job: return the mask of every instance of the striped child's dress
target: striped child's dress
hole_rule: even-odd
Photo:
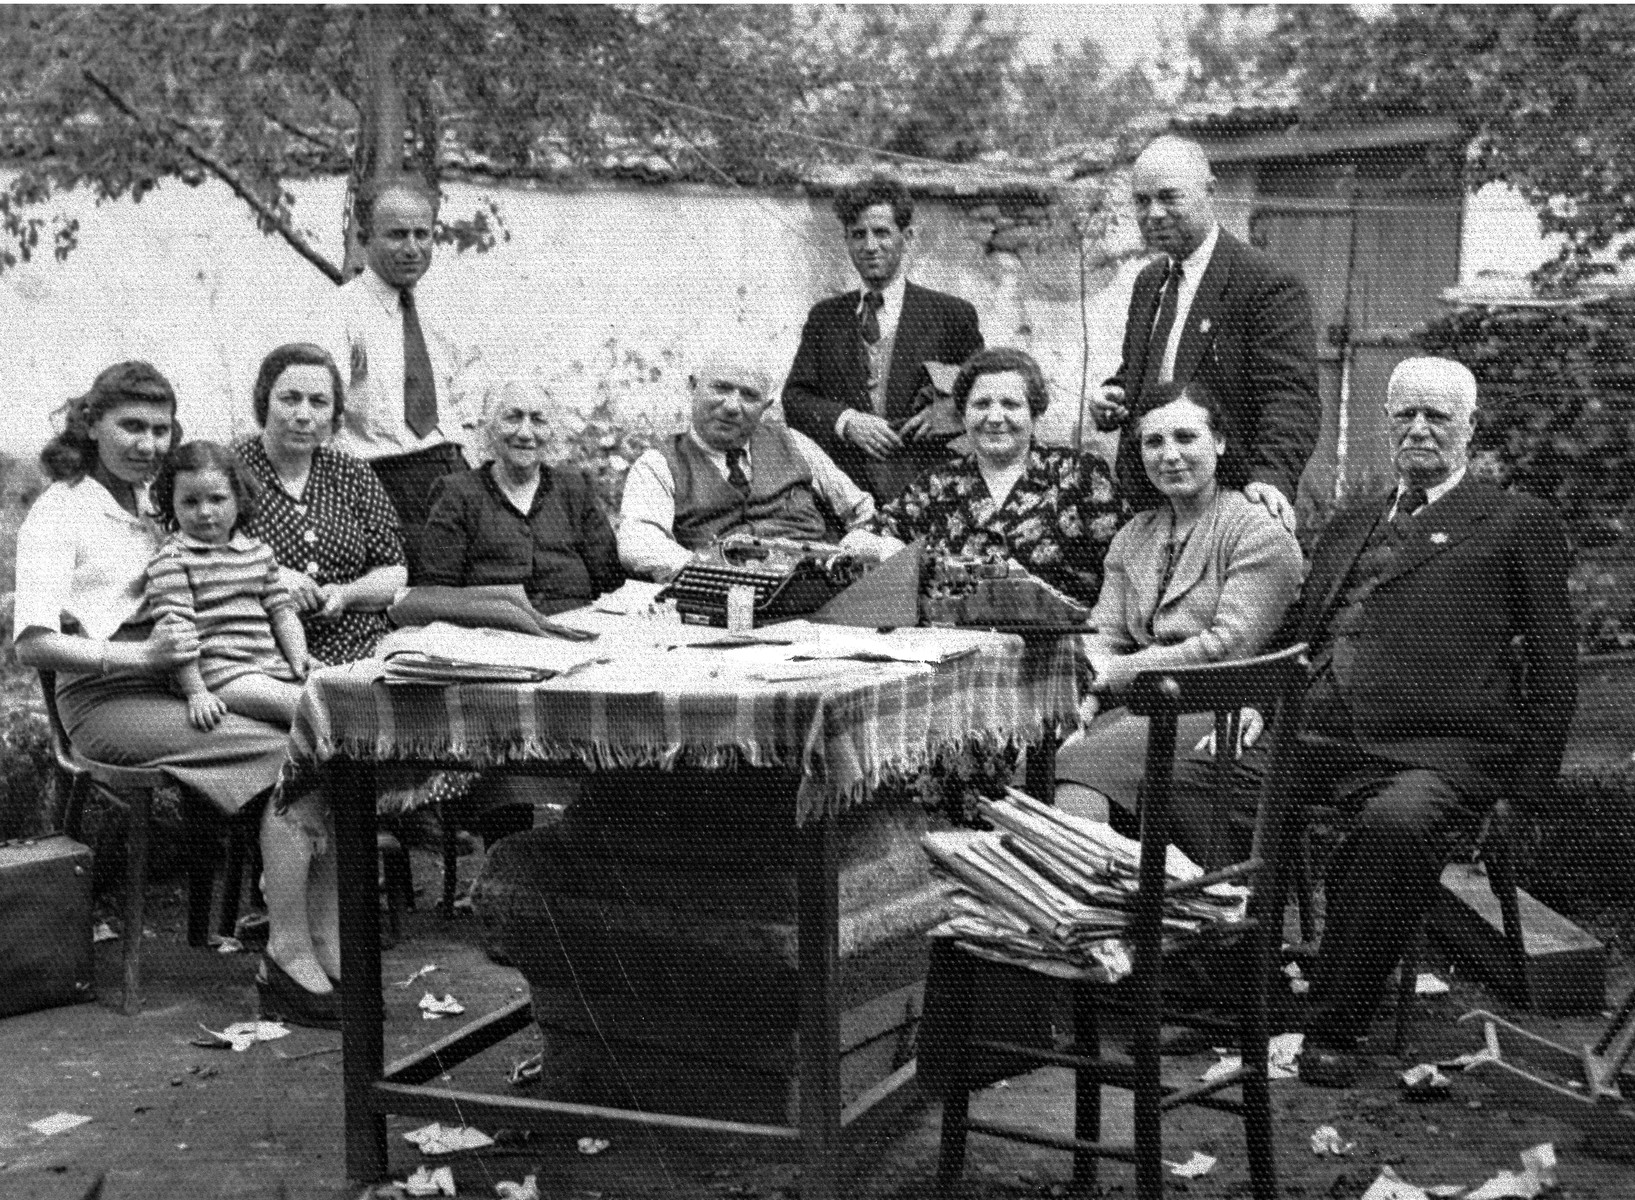
[[[260,673],[294,683],[296,678],[273,637],[270,616],[279,609],[292,607],[293,602],[278,577],[278,565],[268,544],[236,531],[225,545],[209,544],[179,532],[172,535],[148,566],[145,606],[146,615],[155,621],[170,614],[182,617],[195,626],[200,645],[199,669],[206,687],[213,689],[247,674]]]

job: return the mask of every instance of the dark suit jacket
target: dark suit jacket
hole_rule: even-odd
[[[1268,257],[1222,230],[1190,309],[1178,346],[1174,377],[1179,384],[1200,380],[1221,405],[1228,423],[1228,439],[1248,460],[1250,481],[1271,483],[1292,501],[1302,472],[1315,446],[1321,416],[1310,300],[1299,280]],[[1120,480],[1135,508],[1152,507],[1162,499],[1145,477],[1138,446],[1137,419],[1153,406],[1138,393],[1146,367],[1149,336],[1161,298],[1167,260],[1161,257],[1138,274],[1127,318],[1120,369],[1106,382],[1125,388],[1130,415],[1121,436],[1118,458]]]
[[[1499,794],[1541,794],[1558,771],[1576,699],[1576,649],[1567,591],[1569,553],[1563,528],[1551,507],[1532,496],[1508,493],[1468,478],[1415,518],[1403,551],[1387,569],[1366,601],[1345,697],[1362,748],[1381,757],[1439,771],[1462,793],[1484,802]],[[1322,644],[1324,628],[1341,606],[1344,580],[1391,497],[1385,494],[1339,514],[1317,541],[1299,612],[1298,637],[1314,645]]]
[[[923,469],[946,456],[943,447],[913,447],[888,462],[878,462],[835,435],[835,421],[846,408],[874,411],[867,387],[867,359],[856,316],[860,293],[855,290],[821,301],[811,309],[782,397],[787,424],[812,438],[856,482],[883,503],[892,499]],[[975,309],[968,301],[909,283],[906,287],[887,383],[887,419],[895,425],[913,414],[915,393],[926,380],[922,365],[928,361],[959,365],[984,345]]]

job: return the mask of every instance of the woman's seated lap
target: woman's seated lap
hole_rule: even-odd
[[[1242,465],[1225,441],[1219,409],[1208,398],[1173,387],[1167,400],[1141,417],[1139,444],[1146,473],[1167,502],[1132,519],[1115,538],[1107,554],[1105,583],[1089,622],[1095,630],[1084,646],[1095,678],[1081,709],[1083,735],[1069,740],[1057,757],[1057,778],[1133,810],[1143,770],[1147,722],[1121,706],[1118,696],[1140,671],[1241,659],[1258,653],[1278,627],[1299,589],[1303,565],[1297,541],[1274,516],[1233,488],[1245,481]],[[1182,717],[1177,742],[1178,754],[1187,754],[1214,729],[1210,713]],[[1078,790],[1063,790],[1063,806],[1095,808],[1098,801]]]

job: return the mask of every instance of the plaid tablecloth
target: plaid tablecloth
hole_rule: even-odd
[[[1037,742],[1045,734],[1065,735],[1077,722],[1072,640],[1027,641],[1015,636],[948,630],[919,632],[966,654],[935,665],[847,661],[811,665],[809,678],[787,679],[746,651],[664,646],[665,631],[648,623],[603,617],[600,647],[608,660],[540,684],[413,687],[386,684],[379,659],[319,670],[309,679],[294,723],[285,795],[312,784],[317,768],[335,756],[381,763],[425,762],[474,770],[527,760],[579,764],[594,769],[756,766],[803,772],[799,819],[863,802],[883,779],[917,771],[931,760],[966,746]]]

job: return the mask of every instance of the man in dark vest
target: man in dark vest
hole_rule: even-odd
[[[839,191],[834,204],[861,287],[821,301],[811,309],[781,398],[790,428],[809,436],[856,482],[883,504],[895,498],[922,470],[947,458],[947,439],[934,429],[931,408],[922,403],[932,393],[927,362],[957,367],[984,345],[975,309],[968,301],[908,282],[905,256],[913,241],[913,202],[902,181],[876,175]]]
[[[618,532],[620,560],[632,576],[663,582],[671,578],[701,550],[730,533],[808,541],[829,541],[832,531],[854,529],[874,516],[874,504],[811,439],[779,423],[762,421],[771,401],[767,374],[738,354],[722,350],[709,355],[689,379],[693,408],[689,430],[666,438],[637,458],[626,479]]]

